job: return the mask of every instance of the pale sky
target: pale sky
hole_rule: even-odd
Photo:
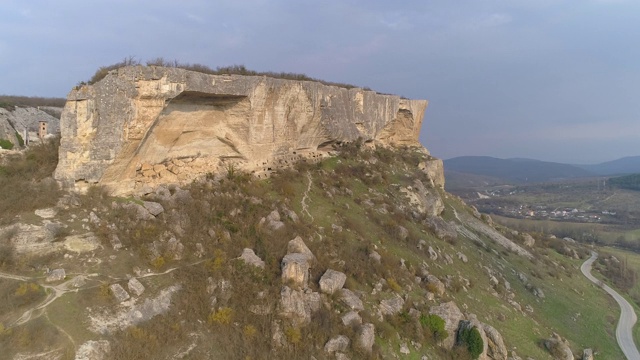
[[[239,64],[258,71],[296,72],[327,80],[366,86],[381,92],[430,101],[420,139],[433,155],[446,159],[463,155],[484,155],[504,158],[523,157],[570,163],[593,163],[640,154],[640,0],[412,0],[408,1],[366,0],[315,1],[293,0],[138,0],[0,0],[0,94],[63,97],[79,82],[90,78],[99,66],[113,64],[129,56],[144,61],[158,57],[214,67]]]

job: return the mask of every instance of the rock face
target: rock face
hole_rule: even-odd
[[[87,184],[98,183],[108,186],[115,194],[131,193],[135,188],[162,183],[186,183],[207,173],[224,171],[230,168],[249,170],[260,176],[301,158],[315,159],[323,157],[334,143],[363,139],[389,145],[418,145],[418,137],[427,101],[402,99],[398,96],[384,95],[358,88],[346,89],[314,82],[277,79],[259,76],[211,75],[174,68],[135,66],[114,70],[98,83],[79,87],[70,92],[61,119],[61,148],[55,178],[65,186],[81,189]],[[434,166],[425,166],[425,171],[434,171]]]

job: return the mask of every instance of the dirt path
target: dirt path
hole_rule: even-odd
[[[308,206],[307,202],[308,198],[308,195],[311,190],[312,184],[312,177],[310,172],[307,172],[308,184],[306,191],[304,193],[302,200],[301,199],[302,212],[307,214],[311,219],[313,222],[314,218],[313,217],[308,210]]]
[[[615,299],[621,308],[621,312],[616,331],[616,339],[622,351],[629,360],[640,360],[640,354],[634,342],[633,335],[633,327],[637,320],[637,316],[632,306],[622,296],[591,274],[592,263],[596,260],[598,255],[596,252],[592,252],[592,256],[582,264],[581,270],[585,277],[597,285],[601,287]]]

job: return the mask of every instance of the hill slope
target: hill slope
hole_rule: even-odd
[[[341,148],[341,155],[312,164],[302,162],[290,169],[281,169],[266,181],[236,172],[210,177],[187,187],[163,186],[140,197],[120,198],[108,196],[98,188],[91,188],[86,195],[67,194],[52,208],[35,212],[10,206],[1,216],[13,224],[0,228],[0,296],[0,346],[8,357],[39,353],[59,354],[63,358],[81,358],[82,354],[102,354],[111,359],[166,358],[315,358],[388,358],[405,354],[417,359],[426,354],[431,359],[466,359],[476,350],[478,333],[483,354],[499,360],[516,354],[542,359],[551,357],[540,343],[555,333],[567,338],[569,346],[579,355],[583,348],[598,348],[601,358],[621,358],[608,317],[609,300],[603,292],[580,275],[578,268],[589,252],[574,244],[542,237],[537,240],[495,225],[440,188],[442,184],[421,169],[432,159],[419,148],[362,150],[353,145]],[[552,340],[551,349],[565,346]]]
[[[640,173],[640,156],[632,156],[630,157],[626,157],[611,161],[605,162],[599,164],[587,165],[576,165],[576,166],[586,170],[593,173],[600,175],[620,175],[625,174]]]
[[[522,183],[543,182],[561,179],[593,176],[593,173],[572,165],[527,159],[501,159],[484,156],[465,156],[444,160],[445,170],[473,174],[496,178],[515,183]]]

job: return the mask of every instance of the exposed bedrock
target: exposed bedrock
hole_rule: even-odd
[[[70,91],[61,119],[61,142],[59,163],[54,177],[66,187],[79,189],[90,184],[101,183],[117,194],[129,193],[140,187],[165,183],[185,183],[205,174],[226,171],[231,167],[251,171],[258,177],[303,158],[314,160],[327,156],[332,144],[362,139],[390,146],[419,145],[418,138],[427,100],[409,100],[357,88],[347,89],[314,82],[278,79],[260,76],[211,75],[174,68],[135,66],[111,71],[104,79],[93,85],[85,85]]]

